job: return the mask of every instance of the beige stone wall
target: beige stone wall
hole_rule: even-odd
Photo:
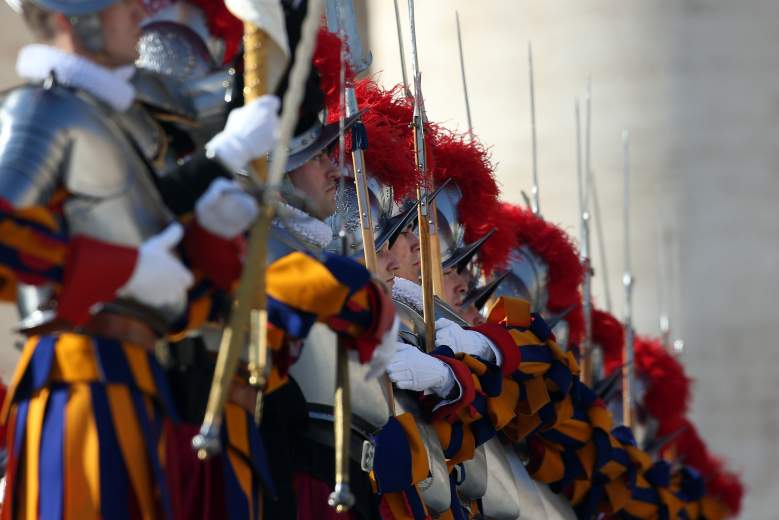
[[[577,234],[573,97],[583,94],[587,77],[593,78],[593,164],[599,187],[615,312],[622,313],[621,129],[631,129],[634,209],[633,257],[636,280],[636,322],[640,332],[657,334],[659,313],[658,246],[661,228],[673,240],[665,249],[674,255],[664,270],[677,272],[675,288],[666,290],[676,335],[684,338],[687,348],[682,360],[696,381],[692,416],[713,449],[728,456],[751,488],[743,518],[776,518],[773,496],[777,490],[778,383],[774,374],[779,358],[775,340],[779,217],[774,203],[779,195],[779,153],[775,126],[779,109],[778,3],[767,0],[685,0],[680,2],[595,0],[584,2],[417,0],[417,33],[426,102],[430,118],[464,130],[466,123],[458,65],[454,10],[460,11],[475,132],[491,147],[506,200],[521,202],[520,190],[530,191],[531,171],[526,44],[532,39],[535,55],[539,164],[543,214]],[[367,0],[374,65],[385,84],[401,81],[392,1]],[[604,302],[601,280],[594,280],[597,301]],[[405,21],[407,2],[400,2]]]

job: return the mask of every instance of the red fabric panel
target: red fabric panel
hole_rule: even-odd
[[[503,360],[502,367],[502,372],[504,376],[509,376],[518,369],[519,364],[521,361],[521,353],[512,336],[504,326],[491,323],[486,323],[467,328],[482,334],[492,341],[501,352]]]
[[[226,239],[211,233],[198,224],[194,219],[187,227],[186,233],[183,242],[187,260],[192,269],[203,273],[205,277],[212,281],[217,288],[224,290],[230,290],[233,284],[240,278],[243,266],[242,261],[245,245],[245,240],[243,236],[239,236],[232,239]]]
[[[63,287],[58,299],[58,317],[74,325],[83,325],[90,317],[89,309],[95,304],[113,300],[117,292],[129,279],[133,272],[138,256],[138,249],[112,244],[83,236],[78,236],[71,239],[65,262]]]

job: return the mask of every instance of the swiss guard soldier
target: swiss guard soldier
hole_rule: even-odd
[[[240,166],[270,150],[275,129],[278,101],[268,96],[238,110],[207,152],[200,150],[187,162],[162,173],[165,149],[160,130],[145,109],[135,102],[135,91],[130,83],[143,11],[135,1],[99,0],[25,0],[20,4],[23,16],[39,43],[23,48],[16,69],[28,83],[5,94],[0,119],[5,138],[0,148],[0,199],[4,218],[15,226],[2,240],[15,251],[2,266],[8,284],[15,287],[21,318],[19,329],[29,337],[13,379],[4,412],[11,438],[4,511],[7,518],[30,514],[48,517],[106,518],[171,516],[171,504],[162,461],[158,454],[163,419],[173,415],[168,386],[153,353],[184,308],[192,276],[177,256],[176,247],[183,234],[174,214],[193,210],[205,191],[212,192],[196,215],[204,226],[220,230],[224,206],[236,206],[232,191],[206,189],[220,178],[230,176],[228,164]],[[224,233],[241,233],[251,221],[251,211],[229,230]]]

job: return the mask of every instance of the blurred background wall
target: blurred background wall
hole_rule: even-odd
[[[639,333],[658,334],[661,304],[670,314],[673,338],[682,338],[686,346],[682,359],[695,382],[692,416],[712,450],[728,457],[732,466],[742,471],[749,488],[743,518],[776,518],[779,417],[779,380],[775,375],[779,354],[775,344],[779,217],[775,202],[779,196],[779,149],[775,122],[779,113],[779,34],[776,30],[779,5],[774,1],[682,0],[676,2],[597,0],[583,2],[416,0],[417,33],[423,90],[430,119],[467,130],[457,51],[455,9],[460,13],[474,131],[491,149],[506,201],[522,203],[520,189],[529,193],[532,183],[527,53],[527,42],[533,41],[541,205],[543,216],[578,236],[575,151],[574,98],[584,94],[588,77],[592,83],[592,164],[599,192],[609,273],[603,273],[593,236],[596,302],[606,305],[601,278],[608,275],[615,314],[622,316],[622,128],[630,130],[632,173],[633,267],[635,278],[635,323]],[[367,0],[369,34],[375,69],[386,86],[401,80],[392,1]],[[408,41],[406,2],[400,2]]]
[[[779,115],[779,35],[779,4],[771,0],[680,0],[676,2],[597,0],[582,2],[417,0],[417,32],[424,89],[430,119],[466,130],[456,42],[455,9],[460,12],[475,133],[491,148],[506,201],[522,203],[520,190],[530,191],[531,171],[527,65],[527,41],[534,42],[539,162],[542,213],[575,235],[579,232],[576,213],[574,97],[583,95],[588,77],[592,80],[592,161],[599,192],[609,272],[603,273],[593,237],[596,302],[606,305],[601,278],[608,275],[615,314],[622,314],[622,128],[630,129],[633,179],[633,265],[636,280],[635,317],[639,333],[657,334],[661,304],[670,314],[673,337],[685,339],[683,361],[696,382],[692,416],[711,448],[729,458],[732,466],[742,471],[749,489],[742,518],[777,518],[773,501],[779,488],[779,413],[778,349],[774,343],[778,313],[773,305],[779,293],[779,216],[775,202],[779,197],[779,140],[775,125]],[[374,68],[385,86],[401,81],[393,7],[389,0],[363,0]],[[17,49],[29,39],[19,19],[4,5],[0,6],[0,88],[18,82],[13,71]],[[0,352],[0,373],[7,381],[16,356],[10,329],[15,311],[6,305],[0,309],[0,332],[6,346]],[[406,39],[408,31],[405,1],[400,1]]]

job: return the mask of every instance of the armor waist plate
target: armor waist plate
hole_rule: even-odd
[[[515,482],[510,465],[505,455],[506,450],[497,437],[494,437],[484,445],[486,456],[486,465],[488,469],[487,486],[482,502],[485,517],[496,520],[514,520],[520,517],[520,504]]]
[[[307,402],[332,407],[334,402],[337,342],[336,334],[323,324],[315,324],[306,340],[299,359],[290,369],[290,373],[298,383]],[[349,367],[352,401],[352,413],[378,430],[389,420],[389,410],[387,400],[381,384],[381,379],[364,380],[369,366],[360,364],[356,358],[356,353],[350,353]]]

